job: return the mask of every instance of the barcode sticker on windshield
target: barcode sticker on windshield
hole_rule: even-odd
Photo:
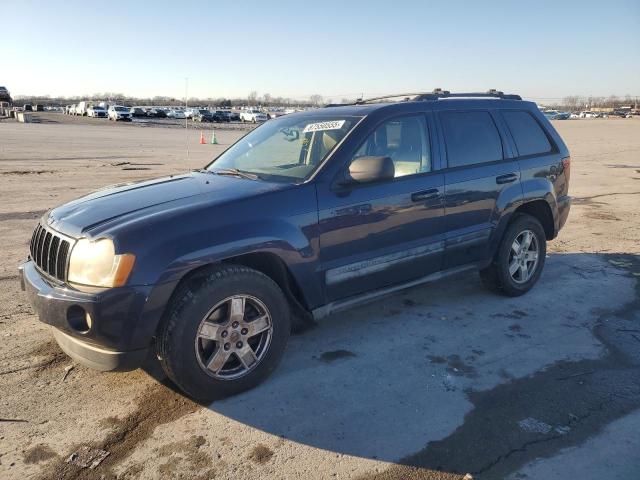
[[[338,120],[334,121],[329,121],[309,124],[304,128],[303,133],[319,131],[332,130],[341,129],[345,122],[345,120]]]

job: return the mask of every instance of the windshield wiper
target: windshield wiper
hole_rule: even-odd
[[[253,180],[258,180],[258,175],[251,173],[239,170],[235,168],[222,168],[221,169],[211,170],[207,171],[213,173],[220,175],[224,175],[235,176],[242,178]]]

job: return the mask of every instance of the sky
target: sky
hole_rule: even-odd
[[[640,95],[640,0],[435,1],[376,0],[258,1],[183,1],[1,0],[3,22],[0,46],[0,82],[14,95],[88,95],[102,91],[144,97],[159,95],[184,98],[186,82],[190,98],[246,97],[251,92],[303,99],[317,93],[335,102],[343,98],[369,97],[381,94],[429,91],[437,87],[453,91],[482,91],[493,88],[535,99],[559,99],[568,95]]]

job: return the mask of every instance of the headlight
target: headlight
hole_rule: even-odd
[[[94,241],[87,239],[79,239],[72,249],[67,279],[71,283],[97,287],[118,287],[125,284],[133,267],[135,260],[135,256],[131,254],[124,254],[116,255],[113,242],[109,239],[101,239]]]

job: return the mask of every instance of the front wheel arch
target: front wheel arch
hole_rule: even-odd
[[[222,259],[200,266],[185,273],[177,283],[166,305],[170,305],[177,292],[192,282],[197,282],[222,264],[230,264],[241,265],[255,270],[265,275],[275,282],[285,295],[289,304],[292,315],[292,326],[295,333],[305,330],[314,324],[313,316],[299,284],[283,259],[271,252],[251,252]]]

